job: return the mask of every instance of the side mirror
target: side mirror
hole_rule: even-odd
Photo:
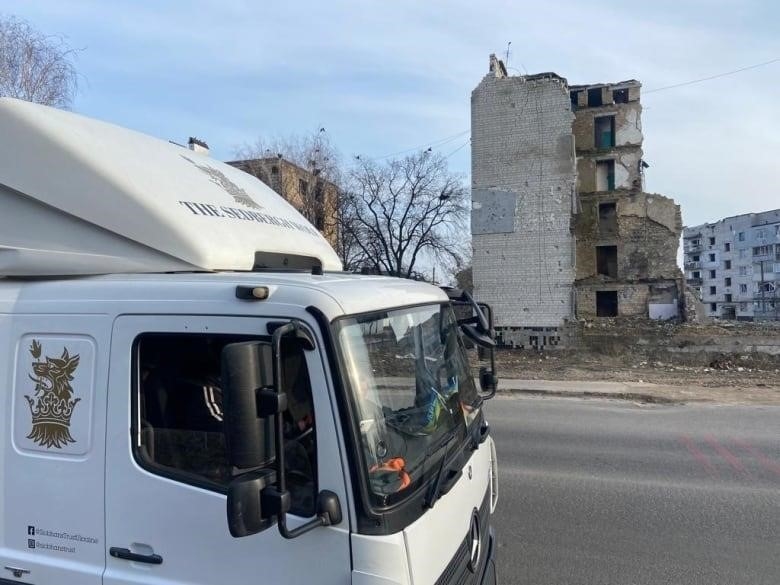
[[[263,342],[245,342],[226,345],[222,352],[222,372],[224,427],[229,463],[240,469],[250,469],[272,465],[275,459],[275,442],[273,421],[270,417],[274,410],[270,402],[277,402],[280,397],[273,390],[273,353],[271,344]]]
[[[227,516],[230,535],[237,538],[255,534],[270,527],[275,519],[264,509],[262,494],[264,489],[274,484],[275,480],[275,473],[271,470],[263,470],[247,473],[236,478],[229,484],[227,498]]]
[[[491,349],[496,346],[494,339],[487,333],[481,331],[473,325],[467,324],[461,325],[461,329],[467,338],[480,347]]]

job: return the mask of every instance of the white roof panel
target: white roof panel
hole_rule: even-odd
[[[316,258],[325,270],[341,270],[340,260],[322,235],[284,199],[253,176],[208,157],[158,139],[72,113],[2,97],[0,111],[0,275],[62,275],[206,270],[252,270],[257,252]]]

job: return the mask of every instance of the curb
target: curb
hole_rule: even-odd
[[[624,400],[652,404],[684,404],[685,401],[649,394],[626,392],[606,392],[584,391],[571,391],[517,388],[509,388],[511,389],[498,390],[496,394],[519,394],[533,396],[546,396],[580,398],[611,399]]]

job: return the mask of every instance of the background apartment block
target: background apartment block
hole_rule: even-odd
[[[269,186],[288,201],[322,233],[332,246],[337,247],[338,231],[338,187],[323,178],[318,169],[307,170],[279,156],[226,162],[254,176]]]
[[[684,262],[686,281],[699,295],[709,316],[726,319],[749,320],[780,320],[780,209],[760,213],[740,215],[692,227],[687,227],[683,230]]]

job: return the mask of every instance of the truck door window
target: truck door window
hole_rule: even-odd
[[[228,463],[223,425],[221,379],[221,353],[225,344],[252,340],[245,336],[206,334],[168,334],[150,333],[139,336],[136,345],[137,380],[134,403],[134,455],[141,466],[154,473],[203,488],[224,492],[235,471]],[[302,350],[292,345],[284,348],[283,375],[288,394],[288,410],[285,414],[286,474],[292,501],[292,513],[303,516],[312,516],[315,511],[316,475],[316,444],[310,380]]]

